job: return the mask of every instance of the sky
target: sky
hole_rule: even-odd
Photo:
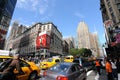
[[[102,17],[100,9],[100,1],[98,0],[18,0],[16,5],[12,19],[11,24],[16,20],[20,22],[18,23],[25,25],[30,26],[35,23],[38,22],[44,23],[48,22],[52,22],[53,24],[57,26],[58,30],[62,33],[63,37],[67,37],[71,36],[76,37],[77,35],[77,28],[80,21],[85,21],[85,22],[88,26],[91,33],[97,32],[98,33],[99,41],[101,44],[105,43],[104,30],[102,19]],[[10,26],[9,31],[11,28]]]

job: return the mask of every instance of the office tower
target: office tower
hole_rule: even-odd
[[[96,32],[92,33],[91,32],[90,37],[91,49],[94,56],[96,57],[100,57],[101,53],[100,55],[100,47],[99,49],[100,45],[99,47],[98,37],[98,33]]]
[[[90,35],[88,27],[86,23],[82,21],[82,22],[79,23],[77,30],[77,34],[78,44],[78,48],[86,48],[90,49],[91,48],[90,45]]]
[[[10,21],[11,21],[14,10],[17,0],[0,0],[0,49],[4,49],[4,46],[6,35],[7,34],[10,23]]]

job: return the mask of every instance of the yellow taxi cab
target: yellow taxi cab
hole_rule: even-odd
[[[36,80],[36,78],[39,78],[40,74],[40,68],[37,66],[36,65],[34,62],[28,62],[21,59],[20,60],[20,66],[22,70],[24,73],[22,74],[18,74],[18,72],[15,68],[14,73],[16,74],[17,80]],[[1,72],[6,68],[9,66],[8,59],[10,62],[10,58],[12,61],[12,57],[8,56],[0,56],[0,72]]]
[[[49,59],[45,59],[47,60],[40,63],[40,68],[43,69],[47,69],[51,67],[57,63],[62,61],[61,60],[60,58],[47,58]]]
[[[66,56],[64,60],[64,62],[73,62],[74,57],[71,55],[67,56]]]
[[[0,56],[0,63],[11,58],[13,57],[7,56]]]

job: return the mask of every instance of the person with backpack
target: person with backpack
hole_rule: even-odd
[[[18,58],[20,58],[19,54],[15,54],[14,57],[8,67],[4,70],[3,71],[1,74],[1,79],[0,80],[16,80],[16,77],[14,73],[14,69],[16,68],[18,70],[19,74],[23,74],[23,72],[20,66],[20,59]]]

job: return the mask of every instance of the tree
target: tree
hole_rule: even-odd
[[[70,54],[74,56],[76,56],[78,53],[78,49],[73,48],[71,49],[70,50]]]
[[[85,48],[84,55],[84,57],[90,57],[92,55],[92,51],[89,49]]]
[[[85,57],[90,57],[92,55],[92,51],[89,49],[85,48],[77,49],[73,48],[71,49],[70,50],[70,54],[74,56]]]

